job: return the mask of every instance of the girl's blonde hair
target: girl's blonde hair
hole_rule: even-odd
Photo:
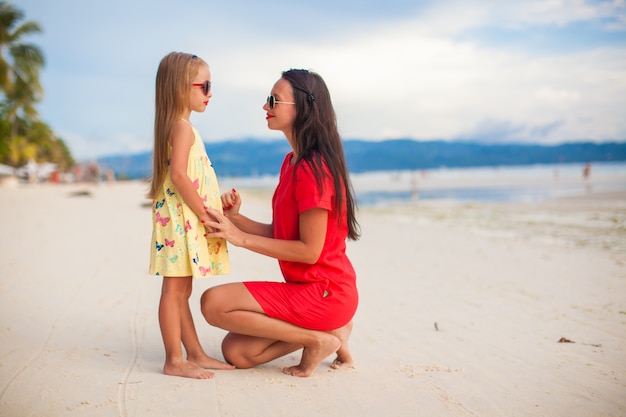
[[[148,198],[155,198],[163,184],[168,168],[170,139],[175,123],[189,111],[191,83],[202,65],[209,66],[200,58],[191,54],[176,52],[172,52],[162,59],[158,68],[156,79],[155,117],[154,130],[153,172]]]

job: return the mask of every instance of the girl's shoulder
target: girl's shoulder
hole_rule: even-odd
[[[174,128],[175,130],[179,130],[184,133],[193,134],[197,131],[195,127],[188,120],[181,118],[175,123]]]
[[[172,132],[172,146],[175,143],[185,143],[191,146],[195,141],[195,130],[192,124],[186,120],[181,118],[174,124]]]
[[[192,131],[194,127],[189,121],[183,118],[179,118],[176,122],[174,126],[175,129],[180,129]]]

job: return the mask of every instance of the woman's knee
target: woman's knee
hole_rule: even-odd
[[[201,311],[204,317],[208,323],[215,326],[217,313],[216,306],[217,308],[216,298],[214,295],[214,288],[210,288],[203,293],[200,300],[201,304]]]
[[[234,366],[238,369],[246,369],[253,368],[256,364],[248,359],[248,358],[236,352],[227,351],[222,353],[226,362]]]
[[[256,366],[257,364],[249,359],[246,354],[247,350],[241,348],[243,347],[239,339],[239,335],[231,333],[228,333],[222,341],[222,351],[225,361],[239,369],[247,369]]]

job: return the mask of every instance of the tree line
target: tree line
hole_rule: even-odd
[[[44,90],[40,82],[40,72],[45,64],[44,54],[37,45],[27,42],[27,38],[42,32],[40,25],[32,21],[24,21],[24,13],[7,2],[0,1],[0,163],[15,167],[23,165],[29,161],[56,163],[60,171],[65,171],[75,164],[69,150],[63,140],[55,135],[49,126],[40,119],[35,105],[42,100]]]

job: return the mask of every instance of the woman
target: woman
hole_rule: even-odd
[[[262,224],[240,214],[241,198],[235,190],[222,195],[223,214],[216,210],[209,210],[216,220],[207,224],[215,231],[206,236],[224,238],[235,245],[278,259],[285,282],[248,282],[227,284],[211,288],[204,293],[201,301],[203,315],[210,324],[229,331],[222,344],[225,360],[239,368],[250,368],[303,348],[301,363],[282,369],[286,374],[308,377],[328,355],[338,352],[333,368],[351,367],[353,363],[347,344],[358,302],[355,272],[345,252],[347,238],[355,240],[360,236],[355,215],[355,202],[329,92],[322,78],[313,72],[293,69],[284,72],[273,88],[264,108],[269,129],[282,131],[293,149],[285,156],[280,173],[280,179],[272,200],[273,212],[272,224]]]

